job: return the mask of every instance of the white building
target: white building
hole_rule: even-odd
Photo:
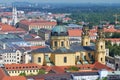
[[[72,80],[95,80],[100,79],[101,80],[106,77],[107,77],[108,73],[108,71],[106,70],[101,70],[97,72],[84,72],[72,73],[71,76]]]
[[[18,50],[8,49],[3,49],[5,50],[0,50],[0,54],[2,59],[1,59],[0,63],[1,62],[0,64],[10,64],[17,63],[15,64],[20,63],[22,62],[22,57],[23,51],[22,50]]]

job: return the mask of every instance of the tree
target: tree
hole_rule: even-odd
[[[70,66],[68,70],[73,71],[78,71],[79,69],[79,68],[75,66],[71,66],[71,68]]]
[[[24,72],[22,73],[20,73],[19,76],[26,76],[26,73]]]
[[[45,74],[45,70],[41,69],[38,71],[38,74]]]

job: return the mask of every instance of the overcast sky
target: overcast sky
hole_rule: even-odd
[[[20,3],[20,1],[33,2],[39,2],[39,3],[43,2],[47,2],[50,3],[48,2],[52,3],[56,3],[54,2],[61,3],[59,2],[65,3],[63,2],[68,3],[90,3],[88,2],[93,3],[120,3],[120,0],[0,0],[0,2],[8,2],[6,3],[10,2],[19,1]]]

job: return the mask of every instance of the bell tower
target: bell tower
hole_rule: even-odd
[[[84,25],[82,31],[83,29],[82,38],[82,46],[90,46],[90,40],[89,31],[89,27],[86,25]]]
[[[12,25],[15,26],[18,21],[17,20],[17,10],[14,6],[13,8],[12,13]]]
[[[98,34],[96,42],[96,57],[95,57],[97,62],[99,62],[103,64],[105,64],[105,58],[106,54],[105,45],[105,36],[103,31],[103,27],[101,26],[99,26],[98,29]]]

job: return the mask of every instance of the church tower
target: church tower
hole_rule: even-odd
[[[105,64],[105,58],[106,54],[105,45],[105,36],[101,25],[100,27],[99,25],[98,30],[98,34],[96,42],[96,54],[95,52],[96,56],[96,58],[95,56],[96,61],[101,63],[104,64]]]
[[[50,44],[52,45],[50,45],[53,50],[59,49],[59,48],[63,47],[67,49],[69,49],[70,46],[69,41],[68,31],[65,26],[57,25],[59,26],[54,27],[51,32]]]
[[[90,40],[89,31],[89,27],[86,25],[84,25],[83,28],[82,41],[82,46],[90,46]]]
[[[13,8],[12,13],[12,25],[15,26],[18,21],[17,20],[17,10],[14,6]]]

